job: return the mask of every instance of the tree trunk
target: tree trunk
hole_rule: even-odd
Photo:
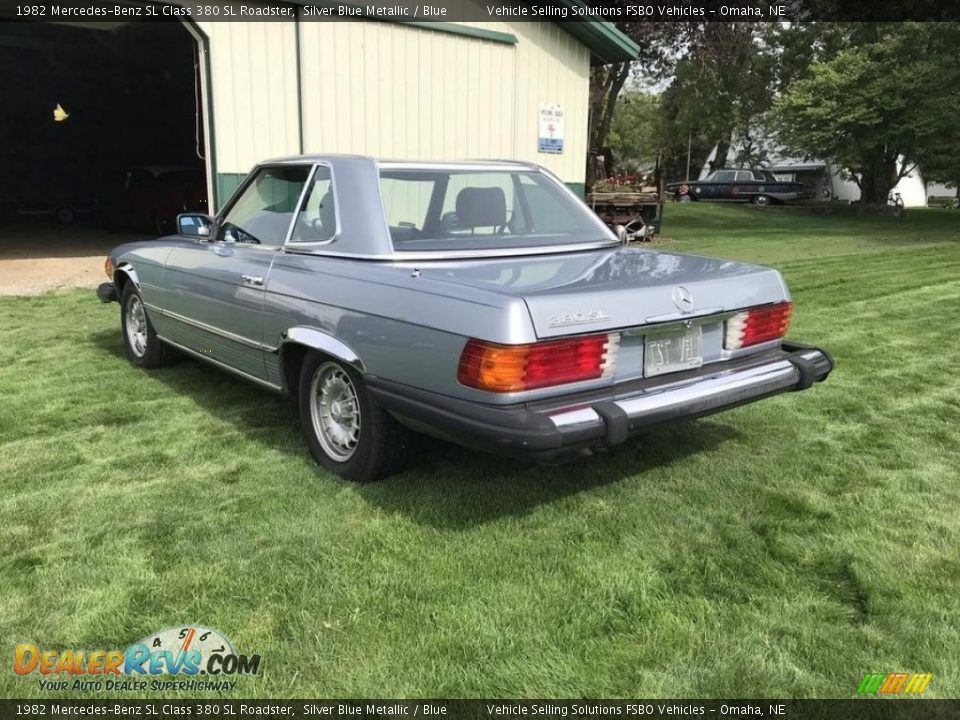
[[[716,152],[713,158],[710,162],[710,168],[711,172],[725,167],[730,147],[729,139],[720,139],[716,145]]]
[[[630,73],[631,63],[625,62],[612,65],[592,68],[590,78],[590,102],[588,123],[589,141],[588,153],[599,153],[605,145],[610,130],[618,96]],[[587,162],[586,184],[587,188],[592,188],[596,180],[596,162]]]
[[[865,206],[885,206],[892,188],[896,185],[896,159],[890,159],[881,149],[869,154],[864,160],[861,175],[861,204]]]

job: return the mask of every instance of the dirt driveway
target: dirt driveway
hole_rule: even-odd
[[[69,227],[62,227],[44,220],[23,219],[15,222],[0,225],[0,295],[34,295],[61,289],[95,287],[105,280],[103,265],[106,254],[112,247],[130,240],[142,239],[145,235],[115,234],[106,232],[96,227],[80,225]]]

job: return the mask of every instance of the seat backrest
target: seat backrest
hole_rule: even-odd
[[[506,203],[504,191],[498,187],[466,187],[458,192],[456,199],[456,210],[459,228],[494,227],[506,225]]]

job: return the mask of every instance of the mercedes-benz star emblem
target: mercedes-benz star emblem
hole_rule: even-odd
[[[693,297],[690,291],[682,285],[678,285],[673,288],[672,295],[673,302],[682,313],[689,313],[693,311]]]

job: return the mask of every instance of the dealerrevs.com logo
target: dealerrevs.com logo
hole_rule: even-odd
[[[228,638],[217,630],[199,625],[165,628],[122,649],[100,650],[52,649],[29,643],[17,644],[14,650],[13,669],[18,676],[37,678],[40,691],[134,691],[207,690],[218,691],[233,690],[238,682],[232,678],[239,676],[255,676],[260,672],[261,658],[260,654],[246,655],[237,652]],[[171,676],[178,679],[160,679],[160,676]]]

